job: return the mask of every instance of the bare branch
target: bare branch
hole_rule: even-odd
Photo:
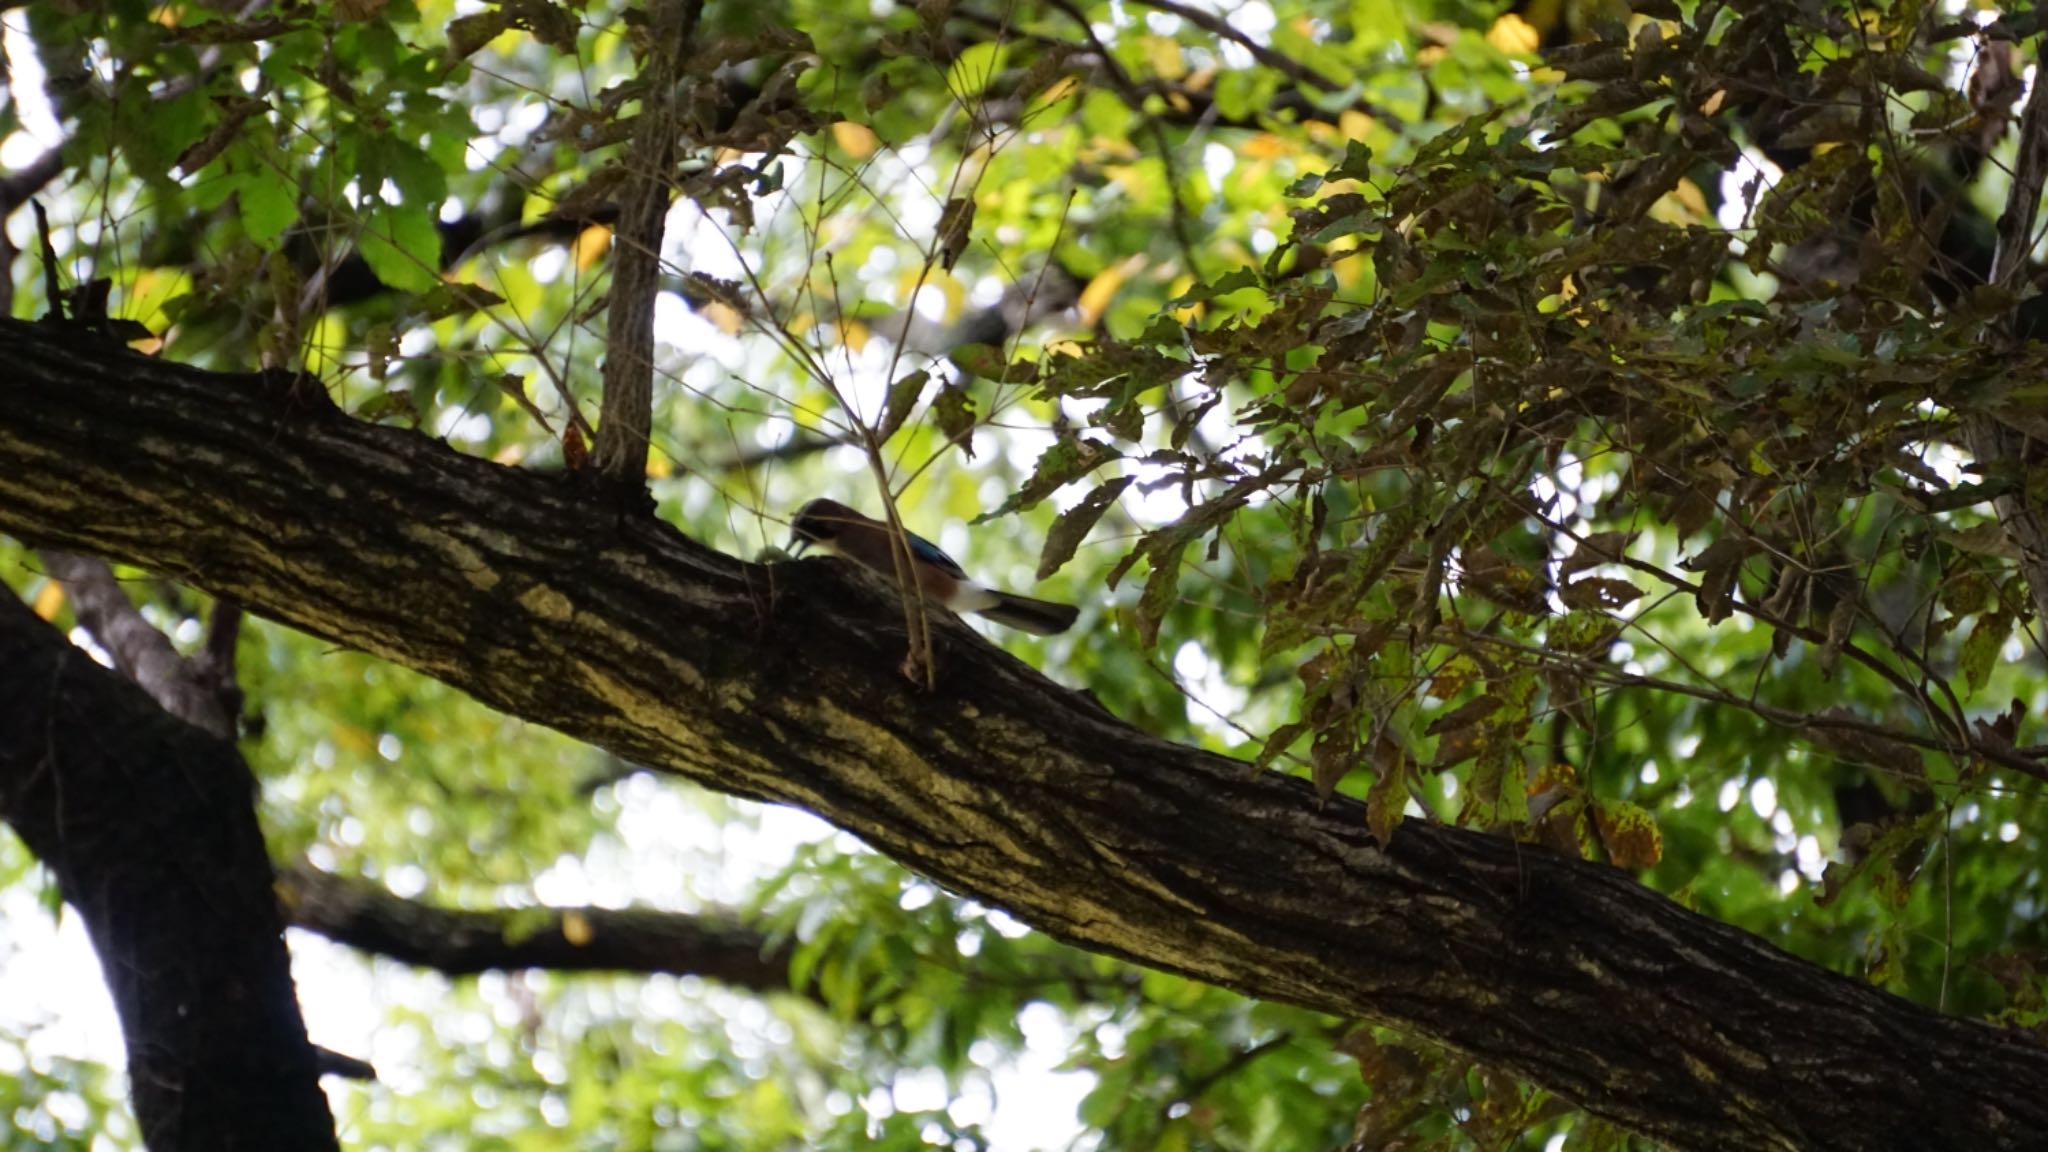
[[[279,888],[289,923],[350,947],[455,976],[525,968],[695,975],[763,993],[789,992],[789,947],[742,925],[735,917],[593,907],[549,909],[537,920],[538,910],[469,910],[401,898],[372,882],[338,876],[301,865],[280,875]]]
[[[632,491],[644,489],[652,413],[654,307],[659,288],[661,249],[672,187],[671,168],[677,130],[676,89],[688,41],[693,37],[703,0],[655,0],[639,112],[625,160],[628,167],[615,240],[601,411],[594,461],[599,475]]]
[[[95,558],[47,550],[41,555],[48,572],[66,587],[81,626],[113,658],[116,668],[139,686],[167,712],[215,736],[231,740],[236,733],[237,703],[224,697],[216,680],[179,654],[167,637],[143,617],[106,563]]]

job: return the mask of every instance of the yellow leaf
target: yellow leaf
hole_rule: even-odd
[[[1371,115],[1356,109],[1347,109],[1339,115],[1338,127],[1347,139],[1363,140],[1376,126],[1376,121]]]
[[[1601,839],[1607,848],[1612,864],[1627,871],[1652,867],[1662,858],[1662,838],[1653,816],[1640,806],[1627,802],[1620,802],[1610,805],[1600,805],[1596,810],[1596,822]]]
[[[562,917],[562,932],[565,939],[573,946],[580,947],[588,945],[594,937],[594,930],[586,916],[576,911],[566,911]]]
[[[378,741],[374,734],[360,727],[351,724],[339,723],[333,727],[333,735],[335,742],[345,751],[353,755],[366,756],[375,751]]]
[[[1689,179],[1681,179],[1678,185],[1669,193],[1659,199],[1650,212],[1651,217],[1661,222],[1679,226],[1702,223],[1713,218],[1704,196],[1698,185]]]
[[[836,145],[855,160],[865,160],[878,149],[880,142],[876,134],[867,126],[851,121],[842,120],[832,124],[832,132]]]
[[[1098,322],[1116,293],[1129,277],[1145,267],[1145,258],[1141,255],[1134,255],[1107,268],[1090,281],[1077,298],[1076,307],[1086,327],[1093,328]]]
[[[1293,154],[1297,150],[1295,146],[1271,133],[1261,133],[1242,143],[1238,150],[1241,156],[1263,159],[1270,159]]]
[[[1508,55],[1525,55],[1534,53],[1540,45],[1541,37],[1537,29],[1517,13],[1510,12],[1498,19],[1486,34],[1487,42]]]
[[[47,622],[53,620],[65,602],[65,594],[62,586],[57,580],[47,580],[35,598],[32,608],[36,615]]]
[[[863,352],[871,334],[869,326],[856,320],[843,318],[839,325],[841,342],[856,355]]]
[[[1181,45],[1172,38],[1160,36],[1146,36],[1143,41],[1147,59],[1154,73],[1161,79],[1169,81],[1177,80],[1186,75],[1188,70],[1182,54]]]
[[[578,270],[586,270],[602,260],[609,250],[611,239],[611,229],[603,225],[593,225],[584,229],[578,236],[573,246],[573,256]]]

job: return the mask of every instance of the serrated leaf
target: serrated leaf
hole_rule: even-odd
[[[1149,650],[1156,642],[1159,628],[1164,616],[1177,600],[1180,562],[1188,541],[1182,540],[1151,555],[1152,566],[1136,609],[1141,643]]]
[[[938,253],[941,265],[946,271],[951,271],[970,242],[976,209],[975,201],[970,198],[956,197],[945,202],[938,225]]]
[[[2011,633],[2012,619],[2003,613],[1990,613],[1979,617],[1975,626],[1962,643],[1958,658],[1958,669],[1972,693],[1982,690],[1987,682],[2000,652]]]
[[[394,206],[380,203],[365,217],[358,247],[376,277],[390,288],[408,292],[427,292],[440,283],[441,236],[425,207],[410,204]]]
[[[1748,547],[1743,538],[1731,532],[1723,535],[1698,556],[1684,566],[1702,574],[1696,596],[1697,611],[1712,625],[1733,614],[1733,599],[1742,562],[1748,553]]]
[[[1497,696],[1486,694],[1436,718],[1427,728],[1425,735],[1434,736],[1470,727],[1491,716],[1503,706],[1504,702]]]
[[[1100,485],[1074,506],[1058,516],[1046,535],[1036,575],[1042,581],[1055,573],[1073,556],[1079,545],[1126,488],[1134,482],[1134,477],[1127,476],[1114,478]]]
[[[1277,728],[1267,737],[1254,761],[1254,771],[1262,771],[1285,752],[1287,748],[1307,730],[1308,726],[1304,721],[1292,721]]]
[[[1240,290],[1251,288],[1264,288],[1256,268],[1241,267],[1210,283],[1197,283],[1180,296],[1168,302],[1164,311],[1170,312]]]
[[[1645,595],[1642,590],[1627,580],[1603,577],[1587,577],[1569,583],[1559,589],[1560,599],[1571,611],[1616,610],[1624,607]]]
[[[967,458],[972,459],[974,455],[971,440],[976,421],[973,399],[966,389],[958,386],[949,386],[942,388],[931,407],[931,412],[950,443],[956,445]]]
[[[1027,510],[1034,507],[1060,488],[1107,462],[1122,458],[1121,452],[1104,442],[1083,437],[1064,437],[1040,454],[1029,480],[1000,506],[975,518],[971,523],[979,524],[1018,510]]]
[[[426,152],[417,146],[401,140],[389,139],[385,145],[383,158],[387,168],[387,173],[396,185],[405,201],[436,210],[447,194],[446,173]]]
[[[300,218],[296,185],[283,173],[267,165],[258,165],[242,175],[237,196],[237,208],[245,231],[254,242],[268,247]]]
[[[1566,580],[1600,564],[1621,561],[1635,534],[1628,531],[1610,531],[1588,535],[1581,540],[1571,555],[1559,563],[1559,580]]]
[[[1325,730],[1317,733],[1310,750],[1311,778],[1319,800],[1326,802],[1333,796],[1337,786],[1360,764],[1354,741],[1342,732]]]
[[[1010,362],[1000,349],[991,345],[975,343],[962,345],[951,350],[947,357],[964,372],[1000,383],[1023,383],[1034,379],[1038,372],[1038,364],[1028,361]]]
[[[929,371],[917,370],[906,375],[893,384],[889,392],[882,422],[878,434],[878,439],[884,443],[902,426],[915,406],[930,378]]]

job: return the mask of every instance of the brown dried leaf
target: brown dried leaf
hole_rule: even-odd
[[[947,201],[943,208],[938,227],[938,251],[941,267],[950,272],[969,244],[976,209],[975,202],[969,198],[956,197]]]
[[[1573,553],[1562,560],[1559,567],[1559,580],[1568,580],[1575,575],[1602,564],[1621,562],[1635,534],[1628,531],[1611,531],[1588,535],[1579,542]]]
[[[1641,598],[1645,593],[1629,581],[1605,577],[1587,577],[1561,587],[1559,594],[1562,602],[1573,611],[1618,610]]]
[[[1432,736],[1458,731],[1470,727],[1491,716],[1501,708],[1504,702],[1500,697],[1490,694],[1478,697],[1455,709],[1438,716],[1428,727],[1425,734]]]
[[[1319,800],[1326,802],[1332,797],[1338,784],[1359,765],[1355,742],[1342,733],[1327,730],[1317,733],[1311,748],[1311,776]]]
[[[877,433],[878,442],[885,442],[901,427],[915,406],[930,378],[929,372],[920,369],[907,374],[892,385],[889,391],[882,423]]]
[[[1747,556],[1748,546],[1744,538],[1731,532],[1723,535],[1698,556],[1686,564],[1687,569],[1702,573],[1696,600],[1699,612],[1711,625],[1732,616],[1734,594],[1742,562]]]

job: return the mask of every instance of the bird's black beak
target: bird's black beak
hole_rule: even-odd
[[[794,557],[802,557],[814,541],[800,532],[792,531],[789,541],[784,550]]]

